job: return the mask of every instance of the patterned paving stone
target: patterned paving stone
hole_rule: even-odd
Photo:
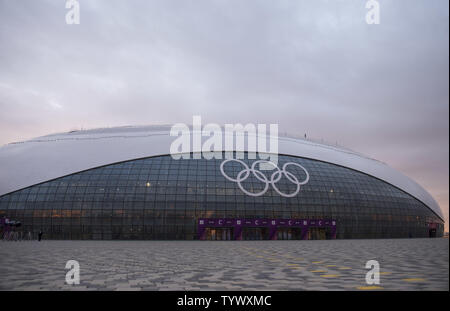
[[[282,241],[84,241],[0,242],[0,290],[151,290],[329,290],[449,290],[449,245],[447,239],[395,239],[387,240]],[[65,285],[66,262],[73,259],[80,263],[80,285]],[[365,284],[366,262],[373,259],[380,263],[380,285]]]

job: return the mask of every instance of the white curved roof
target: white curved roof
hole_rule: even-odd
[[[33,139],[28,141],[8,144],[0,148],[0,195],[52,179],[99,166],[139,158],[169,154],[170,146],[176,137],[169,136],[169,126],[142,126],[140,127],[121,127],[81,131],[50,135]],[[425,204],[443,220],[443,214],[439,206],[429,193],[414,181],[383,163],[351,151],[306,140],[286,137],[279,137],[278,153],[309,158],[331,163],[357,170],[385,181],[410,194]],[[194,148],[193,152],[201,151]]]

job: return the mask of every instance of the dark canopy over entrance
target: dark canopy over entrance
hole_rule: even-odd
[[[232,240],[259,240],[266,239],[270,240],[285,239],[300,239],[304,240],[309,239],[336,239],[336,221],[331,219],[246,219],[202,218],[198,220],[198,238],[201,240],[210,239],[210,231],[216,234],[216,230],[221,230],[228,233],[233,232]]]

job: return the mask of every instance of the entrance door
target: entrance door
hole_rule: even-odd
[[[242,236],[243,240],[266,240],[270,237],[268,237],[269,233],[267,228],[257,227],[244,227]]]
[[[277,231],[277,239],[280,240],[300,240],[301,238],[301,228],[278,228]]]
[[[436,236],[436,229],[429,229],[429,237],[431,238],[435,238]]]
[[[327,230],[324,228],[316,228],[312,227],[314,228],[309,228],[308,235],[308,239],[311,240],[323,240],[327,239]],[[329,234],[328,235],[329,237]]]
[[[232,240],[233,238],[233,228],[206,228],[205,231],[205,240]]]

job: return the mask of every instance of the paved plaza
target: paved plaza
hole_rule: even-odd
[[[0,242],[0,290],[449,290],[449,239],[433,239],[340,240],[308,241],[54,241]],[[66,265],[67,260],[77,260],[80,265],[80,285],[65,285]],[[365,266],[366,262],[373,259],[380,263],[380,285],[366,285],[365,276],[368,270]]]

